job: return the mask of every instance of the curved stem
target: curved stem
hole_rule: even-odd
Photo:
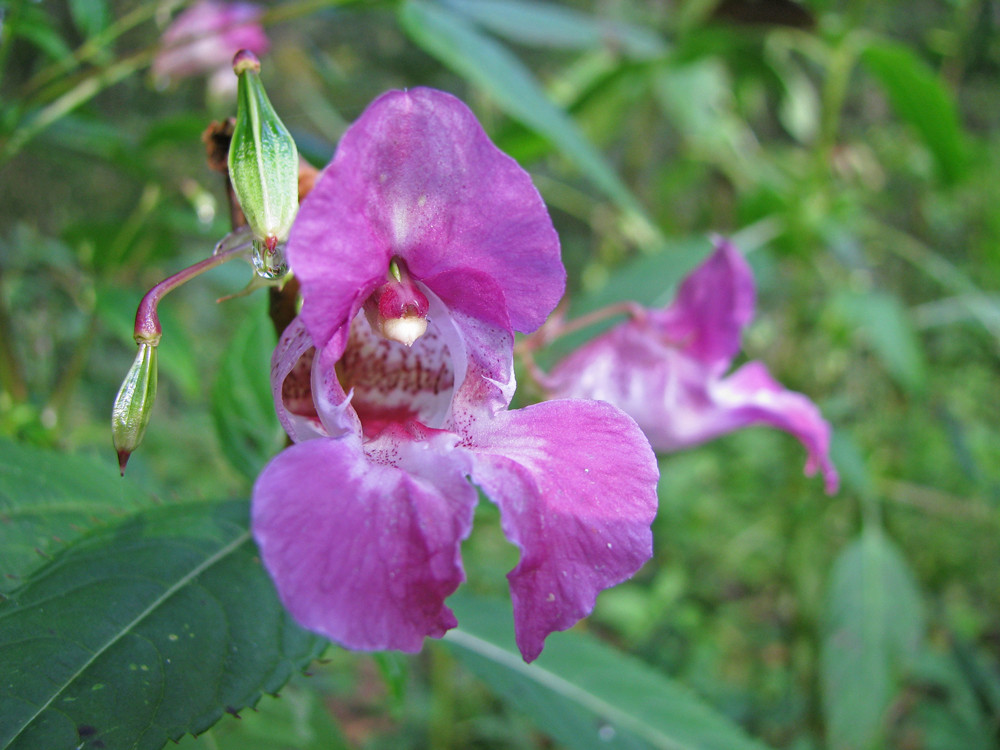
[[[162,334],[161,326],[158,318],[157,307],[161,299],[169,292],[203,273],[245,253],[250,247],[249,234],[245,240],[232,247],[226,247],[226,242],[244,234],[231,233],[216,246],[216,251],[206,259],[186,268],[162,281],[149,290],[140,302],[136,314],[134,330],[134,337],[137,344],[147,343],[154,346],[158,344]]]
[[[627,301],[610,305],[583,315],[569,322],[563,322],[563,318],[550,319],[534,334],[525,338],[515,346],[515,353],[525,355],[551,343],[556,340],[600,322],[608,318],[620,315],[627,315],[633,318],[642,318],[645,314],[645,308],[635,302]]]

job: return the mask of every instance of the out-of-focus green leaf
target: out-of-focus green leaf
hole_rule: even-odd
[[[323,703],[321,695],[306,684],[296,684],[294,680],[276,697],[264,696],[253,709],[241,712],[238,719],[225,718],[205,734],[197,737],[187,736],[177,745],[183,750],[290,750],[345,750],[349,747]]]
[[[604,307],[627,301],[650,307],[662,306],[669,303],[679,282],[712,252],[712,242],[706,237],[693,237],[668,241],[664,249],[654,254],[641,256],[612,271],[604,283],[572,300],[570,307],[571,317],[581,316]],[[545,364],[559,356],[563,356],[619,321],[619,317],[601,320],[586,328],[557,339],[541,353],[540,361]]]
[[[74,22],[82,34],[86,37],[92,36],[103,30],[107,26],[109,17],[107,3],[103,0],[70,0],[69,5]]]
[[[54,60],[58,60],[71,54],[70,48],[56,30],[55,25],[44,9],[33,3],[20,3],[20,7],[12,15],[11,20],[12,28],[10,33],[28,40]]]
[[[980,702],[974,689],[975,679],[967,679],[972,676],[964,674],[957,659],[951,654],[941,653],[928,647],[922,650],[914,666],[913,679],[923,686],[928,698],[919,702],[903,720],[901,732],[916,731],[921,738],[922,746],[928,750],[995,750],[996,744],[990,727],[995,724]],[[999,680],[995,675],[986,675],[993,680]]]
[[[911,666],[921,645],[924,629],[924,613],[917,585],[902,554],[879,528],[869,527],[841,553],[833,568],[827,599],[822,650],[822,689],[827,738],[830,750],[867,750],[875,746],[884,732],[886,712],[900,685],[901,678]]]
[[[671,300],[678,283],[712,252],[713,244],[709,237],[688,237],[669,241],[662,252],[646,256],[641,256],[610,272],[606,282],[574,302],[573,309],[575,313],[583,313],[625,300],[633,301],[652,307],[665,305]]]
[[[581,12],[569,7],[547,2],[528,2],[524,0],[445,0],[447,5],[454,8],[483,27],[516,43],[546,47],[582,50],[604,46],[619,50],[630,57],[644,59],[660,56],[666,52],[667,47],[661,37],[650,29]]]
[[[883,87],[899,117],[916,128],[927,147],[933,154],[940,174],[945,181],[951,183],[958,181],[965,175],[968,165],[968,151],[953,98],[930,68],[908,47],[885,40],[879,40],[870,45],[861,56],[868,69]]]
[[[0,547],[0,593],[16,587],[25,575],[42,566],[51,555],[89,528],[116,520],[152,502],[132,481],[119,477],[110,438],[105,462],[85,456],[63,455],[0,439]]]
[[[283,433],[276,419],[269,383],[270,357],[275,345],[273,329],[262,307],[258,306],[258,311],[245,318],[224,353],[212,392],[212,415],[223,453],[233,466],[249,478],[255,478],[263,466],[283,445]]]
[[[123,748],[157,750],[169,740],[206,730],[224,714],[254,704],[263,693],[272,693],[320,653],[325,643],[297,627],[280,604],[249,535],[247,502],[174,504],[137,513],[129,521],[94,532],[68,547],[0,606],[0,748],[15,750],[46,748]]]
[[[874,291],[866,293],[842,292],[836,299],[836,308],[845,319],[851,323],[872,348],[892,376],[901,386],[915,392],[921,392],[926,385],[927,369],[924,352],[907,311],[897,297],[886,292]]]
[[[401,6],[399,17],[402,27],[414,41],[460,75],[486,90],[508,115],[546,136],[603,192],[625,211],[645,219],[645,214],[638,201],[598,151],[586,138],[572,119],[549,100],[533,74],[506,48],[494,39],[481,33],[464,17],[442,6],[423,0],[408,0]]]
[[[514,643],[512,620],[506,606],[497,601],[480,599],[461,594],[450,599],[461,625],[444,638],[458,659],[519,710],[533,718],[541,729],[566,746],[575,749],[628,748],[660,748],[664,750],[763,750],[763,745],[745,735],[736,725],[704,704],[682,686],[631,657],[614,650],[581,633],[556,634],[549,638],[541,656],[532,664],[525,664]]]

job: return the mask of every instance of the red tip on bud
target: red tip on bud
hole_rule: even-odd
[[[247,49],[240,49],[233,58],[233,69],[235,74],[239,75],[247,71],[258,73],[260,72],[261,64],[256,55],[251,51]]]
[[[120,471],[121,476],[124,476],[126,466],[130,457],[131,452],[124,450],[120,450],[117,452]]]
[[[265,239],[265,248],[272,253],[274,252],[278,244],[278,239],[276,235],[270,234]]]

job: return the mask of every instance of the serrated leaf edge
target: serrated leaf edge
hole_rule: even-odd
[[[6,747],[10,746],[52,703],[104,653],[178,591],[210,567],[233,552],[251,539],[251,532],[246,530],[196,566],[166,590],[112,638],[100,648],[72,675],[50,697],[15,733]]]

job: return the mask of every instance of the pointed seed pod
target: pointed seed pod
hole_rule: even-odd
[[[299,164],[295,142],[270,103],[259,76],[260,62],[253,53],[243,49],[234,56],[233,67],[239,78],[236,123],[231,142],[228,160],[230,178],[235,192],[254,237],[254,262],[258,272],[271,278],[285,274],[285,270],[281,247],[285,241],[298,209],[298,186]]]
[[[140,343],[138,353],[119,390],[112,409],[112,431],[114,446],[118,455],[120,471],[124,475],[125,467],[130,456],[140,443],[150,419],[155,398],[157,382],[157,367],[156,346],[148,343]]]

